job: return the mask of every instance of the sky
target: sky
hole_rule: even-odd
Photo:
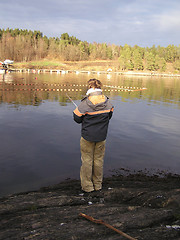
[[[4,0],[0,0],[0,28],[5,29],[9,28],[16,29],[14,28],[33,30],[31,31],[38,30],[48,37],[60,37],[62,33],[67,33],[71,36],[74,36],[82,41],[112,44],[124,46],[126,44],[133,46],[136,45],[143,47],[148,47],[161,45],[165,47],[171,44],[179,46],[180,42],[180,0]]]

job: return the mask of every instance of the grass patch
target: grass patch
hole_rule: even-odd
[[[52,60],[40,60],[36,61],[22,62],[18,62],[13,64],[14,68],[18,68],[35,69],[55,69],[59,68],[63,69],[64,65],[63,63],[58,61]]]

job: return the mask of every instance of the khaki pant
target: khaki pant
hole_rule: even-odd
[[[90,142],[81,137],[80,141],[81,155],[82,165],[80,171],[81,186],[83,191],[90,192],[94,190],[99,190],[102,188],[103,170],[103,160],[105,152],[105,145],[106,139],[105,141],[97,142]]]

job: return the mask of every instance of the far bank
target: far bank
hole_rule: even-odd
[[[87,61],[64,61],[52,60],[44,59],[39,61],[21,62],[16,62],[11,69],[12,71],[31,72],[39,73],[42,72],[48,72],[67,73],[69,72],[82,73],[111,74],[115,73],[120,75],[131,76],[150,76],[171,77],[180,77],[180,72],[176,70],[173,69],[173,65],[169,63],[165,72],[157,71],[150,71],[146,70],[136,71],[123,70],[125,71],[120,70],[118,61],[109,60],[109,61],[105,60]]]

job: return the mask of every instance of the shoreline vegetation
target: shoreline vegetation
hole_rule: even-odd
[[[164,72],[156,71],[149,71],[145,70],[141,71],[136,71],[134,70],[130,71],[128,70],[118,71],[118,62],[116,61],[99,60],[93,61],[61,61],[49,59],[43,59],[43,60],[24,62],[15,62],[13,65],[12,71],[34,71],[39,73],[42,72],[49,72],[51,71],[67,73],[70,72],[95,73],[99,74],[103,73],[107,74],[111,74],[115,73],[120,75],[145,76],[152,76],[173,77],[180,77],[180,74],[169,71]],[[169,66],[169,70],[172,70],[171,65],[170,63]]]
[[[100,194],[88,195],[81,195],[80,180],[68,180],[52,186],[42,188],[36,191],[15,194],[5,197],[0,198],[0,212],[1,216],[0,221],[1,226],[0,235],[1,239],[25,240],[34,239],[32,240],[51,239],[58,240],[63,239],[70,240],[80,240],[84,239],[89,240],[97,239],[98,240],[107,239],[109,240],[126,239],[114,231],[103,226],[87,220],[79,215],[82,213],[105,222],[135,239],[140,240],[157,240],[161,239],[178,240],[180,235],[180,176],[167,174],[166,176],[160,177],[156,175],[152,176],[148,176],[143,174],[131,174],[127,176],[120,175],[108,177],[104,179],[102,192]]]
[[[180,74],[180,46],[170,45],[166,47],[152,45],[152,47],[141,47],[137,45],[131,46],[127,44],[123,46],[119,45],[104,43],[96,43],[98,42],[89,43],[86,41],[82,41],[74,36],[70,36],[68,33],[64,33],[57,37],[50,37],[44,36],[42,32],[38,31],[33,31],[25,29],[8,29],[0,29],[0,62],[6,59],[10,59],[22,66],[29,66],[29,68],[34,67],[38,69],[46,67],[56,68],[61,66],[65,70],[72,67],[78,69],[82,69],[94,71],[105,71],[111,67],[112,72],[121,72],[125,73],[131,71],[133,73],[148,72],[157,73]]]

